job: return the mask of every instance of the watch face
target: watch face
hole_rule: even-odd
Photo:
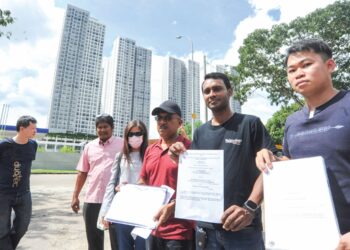
[[[253,210],[256,210],[258,207],[258,205],[254,202],[250,200],[247,200],[246,202],[246,206],[247,206]]]

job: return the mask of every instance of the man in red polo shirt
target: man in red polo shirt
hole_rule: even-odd
[[[191,142],[176,133],[182,124],[180,107],[174,102],[170,100],[164,102],[158,107],[152,110],[152,114],[155,118],[157,122],[157,128],[160,138],[157,142],[147,148],[144,159],[143,166],[141,171],[139,183],[154,186],[166,185],[176,190],[177,182],[178,164],[171,160],[168,153],[169,146],[178,141],[183,142],[186,148],[190,147]],[[191,221],[174,218],[175,202],[176,191],[169,204],[163,206],[155,217],[158,221],[158,225],[157,229],[153,231],[152,249],[159,250],[167,250],[178,249],[184,250],[191,249],[193,236],[193,224]]]

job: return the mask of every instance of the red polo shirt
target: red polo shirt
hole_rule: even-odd
[[[145,181],[147,185],[156,186],[166,185],[176,190],[177,185],[178,165],[173,162],[170,158],[168,154],[168,148],[163,150],[161,146],[162,141],[161,139],[148,147],[145,154],[143,165],[140,175],[141,178]],[[187,240],[193,238],[193,222],[191,221],[173,218],[173,214],[167,222],[157,228],[153,233],[157,237],[165,239],[178,240]],[[186,148],[190,148],[191,141],[186,139],[181,136],[178,136],[177,141],[183,142]],[[174,198],[177,196],[175,191]]]

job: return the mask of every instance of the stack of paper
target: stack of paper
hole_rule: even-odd
[[[168,187],[156,187],[141,185],[128,184],[121,187],[121,191],[116,194],[106,215],[106,220],[111,222],[125,224],[148,229],[155,229],[157,225],[157,221],[154,221],[154,217],[160,209],[162,205],[167,204],[175,191]]]

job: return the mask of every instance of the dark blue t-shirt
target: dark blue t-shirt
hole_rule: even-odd
[[[350,92],[346,91],[341,91],[329,101],[316,109],[313,117],[309,119],[309,111],[307,107],[289,116],[286,122],[283,147],[283,154],[292,159],[317,156],[322,156],[325,161],[331,191],[341,233],[350,232]],[[312,185],[312,176],[310,176],[310,182]]]
[[[25,193],[30,191],[30,179],[31,166],[32,162],[35,158],[37,148],[37,144],[34,140],[30,140],[25,144],[20,144],[16,143],[13,139],[8,138],[0,141],[0,193],[5,194],[12,194],[21,195]]]
[[[235,113],[229,120],[219,126],[213,126],[210,121],[201,126],[195,131],[193,141],[191,145],[191,149],[201,149],[203,150],[224,149],[224,208],[225,210],[232,205],[242,206],[252,192],[255,181],[261,173],[256,166],[255,161],[256,153],[263,148],[268,148],[275,152],[276,150],[273,143],[267,131],[261,122],[260,119],[254,116]],[[261,229],[261,217],[259,209],[251,226]],[[221,226],[216,225],[217,228],[221,228]]]

